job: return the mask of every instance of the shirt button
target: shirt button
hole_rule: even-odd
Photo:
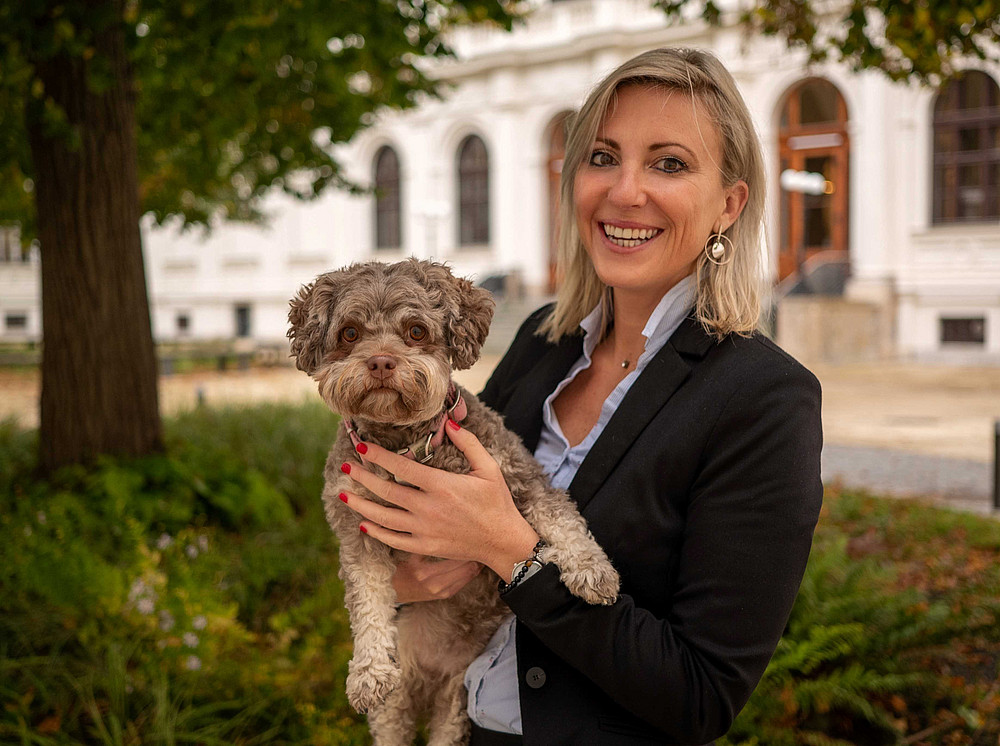
[[[531,667],[526,673],[525,681],[530,688],[537,689],[541,688],[546,683],[546,673],[541,667]]]

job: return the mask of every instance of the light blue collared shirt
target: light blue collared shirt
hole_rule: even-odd
[[[695,279],[690,274],[668,291],[651,313],[642,332],[646,342],[635,368],[628,373],[604,401],[598,421],[579,444],[571,447],[561,429],[553,407],[554,400],[579,373],[591,365],[593,351],[597,347],[601,312],[599,305],[579,324],[585,332],[582,355],[543,404],[543,424],[538,445],[534,454],[555,487],[567,490],[583,461],[600,436],[630,388],[652,358],[658,353],[686,316],[694,303]],[[468,713],[473,722],[486,729],[503,732],[522,734],[522,725],[519,700],[515,637],[515,616],[511,613],[501,624],[481,654],[470,665],[465,674],[465,683],[468,693]]]

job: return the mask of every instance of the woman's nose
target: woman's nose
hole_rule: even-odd
[[[621,207],[642,207],[646,200],[645,186],[640,169],[624,166],[616,170],[616,178],[609,189],[608,198],[615,205]]]

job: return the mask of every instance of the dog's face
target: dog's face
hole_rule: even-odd
[[[489,330],[494,304],[489,292],[451,274],[445,265],[412,259],[395,264],[365,263],[325,274],[303,288],[291,302],[289,338],[297,366],[314,378],[327,405],[343,417],[404,425],[427,421],[439,413],[446,396],[452,367],[463,370],[474,364]]]

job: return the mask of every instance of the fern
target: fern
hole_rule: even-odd
[[[758,687],[721,746],[748,746],[756,743],[771,746],[853,746],[851,731],[864,730],[866,739],[891,742],[901,738],[895,716],[883,704],[890,695],[918,690],[931,684],[928,674],[898,668],[907,653],[942,638],[947,630],[948,607],[943,604],[930,604],[916,591],[888,593],[895,576],[871,560],[853,560],[847,554],[847,537],[842,534],[831,539],[818,538],[786,631]],[[847,722],[846,732],[838,732],[834,724]]]

